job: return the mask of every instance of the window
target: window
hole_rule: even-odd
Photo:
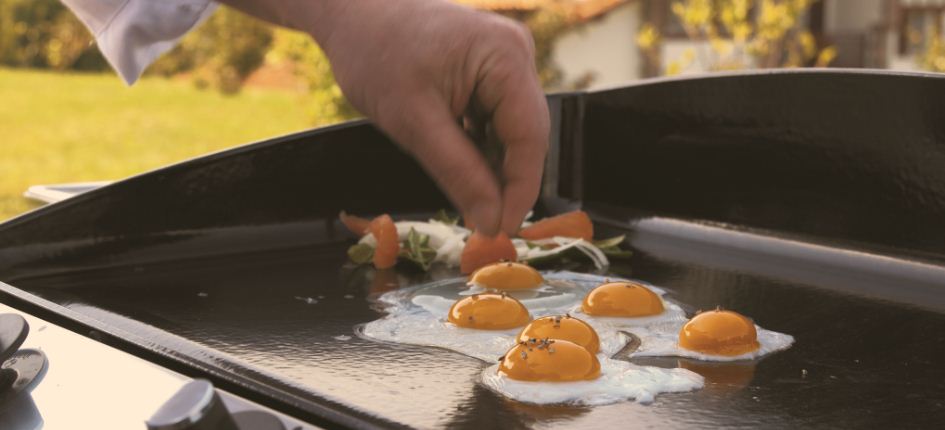
[[[945,3],[929,2],[901,1],[900,6],[900,19],[898,33],[900,55],[912,55],[926,51],[928,41],[942,34],[943,24],[945,20]]]

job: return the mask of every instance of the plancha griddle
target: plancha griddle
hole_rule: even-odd
[[[197,158],[122,181],[34,211],[0,225],[0,302],[188,376],[203,378],[232,393],[316,425],[329,428],[738,428],[843,428],[876,427],[938,428],[945,419],[945,76],[831,69],[744,73],[646,81],[625,87],[549,96],[553,133],[537,216],[580,208],[592,214],[599,237],[627,233],[634,256],[604,272],[640,279],[662,287],[692,312],[719,306],[752,316],[760,326],[795,336],[794,347],[753,362],[710,364],[675,358],[636,360],[643,364],[690,369],[706,376],[706,387],[696,392],[660,395],[650,406],[629,402],[597,407],[528,405],[506,400],[476,383],[484,363],[446,350],[374,342],[357,336],[357,326],[385,315],[375,299],[386,291],[458,275],[450,269],[377,271],[348,264],[345,251],[355,240],[336,219],[340,210],[366,215],[388,212],[398,219],[423,219],[450,204],[417,164],[368,122],[356,121],[272,139]]]

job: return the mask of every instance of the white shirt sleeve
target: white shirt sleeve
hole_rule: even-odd
[[[173,48],[186,33],[201,23],[212,14],[217,5],[212,0],[62,0],[89,29],[95,37],[98,47],[106,59],[127,84],[131,85],[137,80],[146,68],[161,55]]]

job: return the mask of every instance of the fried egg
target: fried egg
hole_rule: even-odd
[[[524,326],[531,320],[531,316],[523,304],[517,300],[505,294],[485,293],[487,294],[477,294],[460,299],[451,306],[447,318],[450,323],[458,327],[482,330],[497,330],[510,329]]]
[[[530,323],[518,334],[517,341],[521,344],[527,344],[552,339],[572,342],[582,347],[592,354],[596,354],[600,349],[600,339],[595,329],[588,323],[568,315],[562,316],[556,315],[538,318]]]
[[[530,290],[540,287],[544,282],[542,275],[535,269],[525,264],[514,262],[500,262],[485,266],[475,271],[470,277],[469,284],[481,287],[485,289],[506,291],[513,290]]]
[[[677,356],[707,361],[733,361],[754,359],[790,347],[793,342],[793,337],[756,326],[751,320],[735,312],[719,310],[701,313],[689,321],[680,306],[662,298],[665,292],[652,286],[637,282],[620,281],[604,283],[587,294],[579,307],[572,310],[571,314],[598,325],[609,325],[612,330],[630,332],[640,340],[640,345],[629,357]]]
[[[683,325],[673,324],[656,324],[633,333],[642,341],[637,349],[629,357],[673,356],[691,358],[706,361],[734,361],[755,359],[771,353],[789,348],[794,342],[793,336],[764,329],[745,316],[732,311],[718,309],[711,311],[699,313]]]
[[[577,379],[566,382],[556,382],[549,380],[525,380],[513,378],[502,369],[505,362],[485,368],[480,375],[484,386],[506,397],[520,402],[538,404],[553,404],[568,403],[588,405],[602,405],[628,400],[634,400],[641,403],[651,403],[659,393],[692,391],[703,387],[704,381],[701,376],[691,371],[679,368],[673,369],[635,365],[625,361],[611,359],[598,355],[598,377],[591,379]],[[531,353],[527,359],[536,360],[545,355],[552,355],[547,353]],[[571,374],[577,375],[586,370],[580,366],[579,371]]]
[[[587,321],[611,326],[615,329],[633,332],[637,329],[663,323],[682,324],[686,322],[686,313],[680,306],[665,299],[665,290],[637,281],[612,281],[608,280],[596,286],[587,293],[579,305],[570,310],[570,314]]]
[[[595,355],[582,346],[566,340],[558,339],[544,339],[538,340],[533,338],[527,341],[521,341],[510,349],[500,360],[498,371],[511,379],[519,381],[544,382],[558,382],[589,381],[599,379],[601,371],[599,359]]]
[[[383,318],[360,326],[359,334],[370,339],[396,343],[445,348],[491,363],[515,345],[527,321],[517,326],[502,324],[505,328],[479,329],[458,322],[462,320],[469,321],[469,315],[455,316],[450,320],[451,310],[455,310],[464,299],[476,296],[480,298],[505,295],[507,304],[513,299],[525,307],[530,315],[538,321],[547,316],[565,316],[593,285],[599,283],[597,277],[590,281],[575,282],[571,281],[569,272],[546,274],[544,284],[532,290],[514,290],[497,294],[478,285],[468,285],[465,279],[451,279],[385,293],[376,299],[384,305],[388,315]],[[631,338],[613,326],[593,321],[585,321],[599,336],[599,351],[610,357],[625,347]],[[489,304],[489,311],[484,306],[476,312],[502,313],[513,307],[492,310]],[[471,313],[474,321],[481,321],[486,317]],[[491,299],[481,303],[494,303]]]
[[[653,291],[640,284],[631,282],[611,282],[600,285],[587,294],[582,302],[581,309],[587,315],[634,318],[655,316],[663,313],[665,309],[662,299]]]
[[[371,339],[389,342],[445,348],[490,363],[500,362],[482,370],[481,383],[491,390],[514,400],[534,404],[569,403],[595,405],[627,400],[650,402],[658,393],[689,391],[704,386],[703,376],[683,368],[670,369],[635,364],[611,357],[677,356],[705,360],[734,360],[757,357],[790,346],[790,336],[768,331],[754,325],[757,346],[754,350],[749,335],[743,339],[714,327],[738,327],[738,318],[719,324],[703,324],[699,314],[690,322],[680,306],[665,298],[665,290],[639,281],[611,280],[599,276],[566,272],[539,273],[527,265],[515,263],[498,263],[479,270],[468,279],[456,278],[385,293],[377,299],[386,306],[387,316],[362,326],[358,334]],[[632,335],[641,340],[636,350],[625,353]],[[711,334],[719,332],[715,344]]]

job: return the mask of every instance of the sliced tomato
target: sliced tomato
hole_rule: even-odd
[[[379,295],[386,292],[398,289],[400,287],[400,283],[396,269],[382,269],[380,270],[375,270],[373,276],[374,276],[371,282],[370,294],[375,295]]]
[[[550,238],[555,236],[559,236],[575,238],[581,238],[589,241],[593,239],[593,225],[589,217],[586,212],[578,210],[540,220],[525,228],[519,230],[519,236],[528,240],[536,240]]]
[[[365,218],[347,214],[345,211],[340,211],[339,218],[344,225],[354,234],[362,237],[368,233],[368,228],[371,222],[372,221]]]
[[[496,236],[490,238],[476,231],[466,241],[461,257],[460,269],[463,274],[468,274],[486,265],[505,260],[508,261],[516,261],[517,257],[517,253],[512,242],[505,233],[500,233]]]
[[[392,268],[396,264],[400,249],[400,243],[396,227],[393,221],[389,215],[385,214],[377,217],[370,222],[367,230],[375,237],[377,244],[374,251],[373,262],[375,268],[380,269]]]

